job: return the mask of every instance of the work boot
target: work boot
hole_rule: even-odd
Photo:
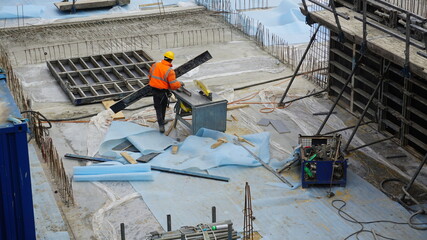
[[[160,125],[159,128],[160,133],[164,133],[165,131],[164,125]]]

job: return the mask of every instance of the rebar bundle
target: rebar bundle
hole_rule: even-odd
[[[215,239],[220,240],[237,239],[241,239],[237,234],[237,232],[232,229],[232,225],[231,221],[224,221],[224,222],[205,224],[200,224],[196,226],[186,226],[182,227],[178,230],[169,232],[161,233],[153,232],[145,239],[150,240],[179,240],[183,239],[190,240],[196,240]]]
[[[253,216],[251,200],[250,186],[249,186],[248,182],[246,182],[245,189],[245,198],[244,217],[244,223],[243,236],[243,240],[253,240]]]

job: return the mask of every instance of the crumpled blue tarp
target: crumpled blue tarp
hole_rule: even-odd
[[[114,121],[110,127],[103,142],[100,146],[99,154],[104,157],[115,158],[122,162],[125,162],[120,155],[120,151],[111,151],[114,147],[126,140],[130,141],[143,155],[154,152],[163,152],[149,162],[157,166],[179,169],[187,169],[196,168],[202,170],[228,165],[253,166],[259,166],[261,165],[247,150],[240,146],[233,143],[235,136],[212,130],[203,128],[198,131],[196,135],[187,137],[182,143],[178,143],[173,139],[160,133],[155,129],[140,126],[131,122]],[[253,147],[246,143],[242,142],[249,150],[255,154],[267,164],[270,160],[270,147],[269,143],[270,139],[270,133],[265,132],[261,133],[241,136],[256,145]],[[227,139],[229,143],[225,143],[215,149],[211,149],[211,145],[215,143],[217,139],[222,137]],[[171,149],[163,150],[172,144],[177,144],[179,149],[177,154],[172,154]],[[142,154],[136,153],[131,153],[132,157],[137,158]]]
[[[114,151],[111,149],[127,140],[129,141],[144,155],[155,152],[162,152],[165,148],[177,142],[175,140],[162,134],[157,130],[152,128],[144,127],[134,123],[121,121],[113,121],[104,139],[99,148],[98,154],[102,156],[110,158],[121,159],[120,151]]]
[[[179,146],[178,154],[172,154],[171,150],[166,151],[155,158],[150,162],[154,165],[179,169],[187,169],[196,168],[202,170],[209,169],[222,166],[233,165],[245,166],[249,167],[261,165],[247,150],[240,146],[233,143],[235,136],[213,130],[202,128],[195,135],[187,137]],[[253,147],[246,143],[242,142],[249,150],[255,154],[267,164],[270,160],[269,144],[270,138],[270,133],[266,132],[242,136],[249,141],[253,143],[256,147]],[[211,149],[211,145],[215,143],[218,138],[226,138],[229,143],[224,143],[215,149]]]

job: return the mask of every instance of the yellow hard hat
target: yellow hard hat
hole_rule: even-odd
[[[174,60],[174,52],[170,51],[169,51],[165,53],[164,56],[164,57]]]

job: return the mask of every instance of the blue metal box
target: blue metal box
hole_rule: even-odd
[[[0,124],[0,222],[0,239],[4,240],[27,239],[36,239],[35,234],[35,229],[32,196],[27,139],[27,124],[25,121],[20,124],[6,123]],[[10,115],[20,118],[20,112],[15,103],[7,86],[5,79],[0,79],[0,102],[6,102],[10,111]]]
[[[299,135],[299,144],[301,144],[301,175],[302,187],[306,188],[312,185],[320,185],[327,184],[338,185],[345,188],[347,173],[347,160],[342,157],[340,151],[341,139],[341,135],[329,136],[303,136]]]

